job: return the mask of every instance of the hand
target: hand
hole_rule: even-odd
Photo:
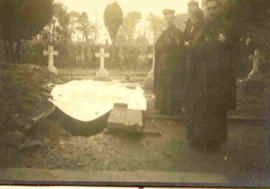
[[[190,45],[189,41],[185,41],[184,45],[186,46],[190,46]]]
[[[182,111],[185,115],[186,111],[186,108],[184,107],[183,106]]]

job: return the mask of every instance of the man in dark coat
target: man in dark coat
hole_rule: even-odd
[[[175,24],[175,20],[174,11],[166,8],[163,12],[167,24],[167,28],[161,35],[158,39],[155,45],[155,54],[154,81],[154,90],[156,97],[156,108],[163,114],[167,114],[167,115],[180,113],[182,108],[182,97],[185,75],[185,66],[181,60],[183,47],[183,41],[181,31],[177,28]]]
[[[231,62],[231,50],[230,45],[227,41],[226,33],[224,33],[222,25],[223,21],[221,16],[219,16],[217,11],[219,5],[216,0],[206,0],[206,5],[208,16],[205,25],[197,33],[193,38],[190,57],[188,63],[188,73],[184,95],[186,111],[190,118],[187,133],[187,138],[192,145],[199,145],[204,147],[217,149],[222,143],[226,141],[227,135],[227,111],[230,109],[235,108],[236,102],[236,80],[233,67]]]
[[[190,41],[190,39],[192,35],[192,30],[193,24],[191,20],[191,17],[192,13],[198,9],[199,9],[199,5],[197,1],[191,0],[190,2],[189,0],[188,7],[188,17],[186,21],[185,22],[185,28],[183,32],[183,37],[185,42],[189,43]]]

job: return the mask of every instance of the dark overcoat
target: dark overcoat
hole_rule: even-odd
[[[183,60],[183,53],[182,55],[183,47],[183,40],[181,32],[176,26],[171,26],[164,31],[158,39],[155,45],[155,54],[154,81],[154,90],[156,97],[156,108],[160,110],[163,114],[173,114],[179,112],[181,109],[182,97],[185,75],[185,64]]]
[[[235,108],[236,104],[236,80],[232,63],[232,60],[230,44],[226,42],[227,38],[226,35],[221,32],[218,27],[213,26],[213,23],[209,23],[200,26],[194,34],[191,45],[188,61],[187,75],[184,93],[184,100],[187,113],[190,117],[190,124],[187,131],[187,137],[194,141],[199,141],[199,143],[209,142],[212,144],[219,144],[223,141],[225,141],[227,136],[226,115],[227,110]]]

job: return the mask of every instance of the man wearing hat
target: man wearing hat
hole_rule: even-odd
[[[187,135],[188,139],[192,145],[199,145],[201,150],[202,145],[204,147],[218,149],[222,143],[226,142],[227,134],[227,111],[235,108],[236,102],[236,80],[232,64],[230,43],[229,45],[223,26],[222,17],[219,11],[220,5],[217,0],[208,0],[205,2],[206,14],[206,23],[202,31],[197,36],[192,43],[192,49],[193,53],[189,62],[189,67],[193,67],[195,69],[189,69],[188,75],[192,75],[196,76],[197,80],[202,82],[199,87],[202,89],[197,94],[191,93],[185,90],[186,101],[192,103],[185,105],[190,114],[190,123],[187,130]],[[196,87],[196,83],[187,80],[188,88],[191,86]]]
[[[194,12],[195,11],[198,9],[200,9],[199,6],[198,2],[194,0],[190,0],[192,1],[189,1],[188,6],[188,18],[185,23],[185,29],[183,33],[183,36],[185,41],[185,45],[188,46],[189,46],[192,30],[193,24],[191,20],[191,16]]]
[[[182,108],[181,104],[182,96],[182,90],[184,83],[184,78],[185,68],[184,61],[182,61],[183,41],[181,31],[176,27],[175,22],[175,11],[170,9],[164,9],[163,12],[164,18],[166,22],[166,30],[161,34],[156,43],[155,46],[156,57],[155,57],[154,82],[154,90],[156,97],[156,108],[163,114],[171,115],[180,113]]]

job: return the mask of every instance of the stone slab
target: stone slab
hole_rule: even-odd
[[[123,127],[125,126],[126,116],[127,108],[122,108],[116,107],[118,108],[113,108],[110,114],[109,118],[107,122],[107,127],[110,128],[116,128]]]
[[[94,79],[96,81],[112,81],[112,79],[108,76],[95,76]]]
[[[126,117],[125,126],[130,127],[136,126],[141,127],[143,127],[143,112],[139,110],[130,110],[128,109],[126,113]]]
[[[142,128],[143,126],[143,112],[140,110],[131,110],[124,107],[115,107],[111,112],[107,123],[107,127],[110,128]]]

